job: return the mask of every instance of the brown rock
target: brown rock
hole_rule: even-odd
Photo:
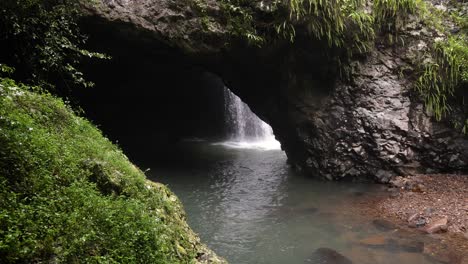
[[[422,253],[424,250],[424,242],[410,239],[403,239],[399,238],[401,239],[390,239],[386,242],[389,244],[389,248],[394,250],[408,252],[418,253]]]
[[[426,187],[422,184],[416,184],[412,186],[410,187],[412,187],[411,190],[411,191],[415,192],[419,192],[422,193],[427,191]]]
[[[433,222],[427,227],[426,232],[430,234],[447,231],[447,229],[448,217],[443,217]]]
[[[329,248],[318,248],[313,254],[310,258],[306,259],[306,261],[304,262],[311,263],[318,263],[337,264],[352,264],[352,261],[346,257],[334,250]]]
[[[407,221],[410,223],[417,219],[419,217],[419,213],[415,213],[409,216]]]
[[[375,219],[377,220],[373,220],[372,224],[379,230],[384,231],[389,231],[393,230],[398,229],[398,226],[391,222],[386,220],[380,219]]]
[[[426,219],[419,214],[420,213],[415,213],[410,216],[407,221],[408,221],[408,226],[412,228],[422,227],[422,226],[426,225]]]
[[[390,183],[393,187],[398,188],[402,188],[404,187],[406,183],[406,179],[403,177],[399,176],[394,179],[390,181]]]
[[[367,246],[375,247],[378,246],[384,246],[386,243],[386,239],[385,237],[380,235],[378,235],[374,236],[368,237],[359,241],[359,243],[364,245]]]

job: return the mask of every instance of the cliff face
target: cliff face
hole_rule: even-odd
[[[416,21],[408,24],[403,31],[409,41],[406,45],[391,49],[379,44],[366,58],[356,59],[352,64],[352,82],[338,81],[336,63],[326,56],[321,45],[301,36],[293,43],[279,41],[273,45],[259,48],[234,40],[226,29],[226,21],[219,1],[169,0],[149,1],[105,0],[98,5],[85,7],[88,15],[84,20],[84,28],[92,37],[108,41],[104,50],[111,54],[124,54],[129,58],[134,53],[144,54],[148,58],[174,64],[192,65],[217,75],[261,117],[270,123],[295,169],[326,179],[353,179],[386,182],[393,176],[429,172],[468,172],[468,139],[443,122],[435,122],[424,110],[423,104],[412,88],[411,73],[415,67],[414,58],[428,49],[430,45],[428,40],[438,37],[438,33],[426,29]],[[258,17],[269,15],[262,1],[257,1]]]

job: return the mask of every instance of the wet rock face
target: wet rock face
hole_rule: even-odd
[[[226,31],[220,21],[220,10],[219,3],[215,0],[205,0],[201,1],[187,0],[104,0],[94,2],[83,6],[90,18],[101,20],[100,22],[108,24],[109,23],[118,25],[118,30],[124,36],[132,38],[140,38],[140,41],[155,42],[162,42],[169,46],[178,48],[187,53],[200,53],[217,51],[223,47]],[[197,2],[203,2],[203,16],[197,11]],[[205,23],[207,17],[211,18],[209,24]],[[208,25],[209,28],[205,30]]]
[[[326,58],[321,47],[300,35],[294,44],[280,43],[260,49],[243,45],[225,45],[229,40],[229,34],[223,25],[223,15],[218,0],[204,0],[203,14],[199,12],[195,0],[139,0],[135,1],[119,0],[105,0],[97,6],[88,7],[87,28],[94,28],[94,34],[100,34],[104,31],[112,31],[122,39],[138,42],[137,46],[146,48],[148,56],[157,60],[162,48],[169,59],[173,53],[184,63],[195,65],[216,74],[262,118],[270,124],[294,168],[305,173],[331,180],[364,180],[387,182],[395,176],[422,173],[453,172],[468,172],[468,139],[452,129],[450,125],[433,121],[425,112],[420,99],[413,91],[409,75],[401,75],[408,70],[415,67],[409,62],[431,46],[423,39],[436,37],[416,23],[409,23],[404,32],[413,39],[398,51],[379,47],[365,59],[354,63],[352,81],[347,83],[336,81],[337,67]],[[122,47],[120,53],[133,52]]]
[[[334,90],[321,99],[318,107],[316,103],[312,104],[307,100],[300,103],[298,107],[301,111],[295,111],[293,115],[294,120],[303,120],[298,125],[298,134],[307,153],[303,156],[303,163],[297,165],[302,169],[331,180],[348,179],[368,179],[386,183],[395,176],[437,172],[463,172],[468,170],[468,140],[445,124],[435,122],[425,113],[424,108],[418,97],[413,94],[410,82],[398,75],[398,70],[404,65],[399,55],[389,51],[376,51],[364,62],[356,65],[356,70],[352,84],[339,83],[335,85]]]

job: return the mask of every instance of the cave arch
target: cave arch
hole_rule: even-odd
[[[468,140],[442,123],[435,123],[425,112],[420,100],[411,96],[410,80],[399,78],[398,69],[407,66],[401,56],[409,55],[384,47],[378,47],[366,58],[355,58],[352,64],[352,82],[338,79],[338,62],[324,50],[323,43],[298,34],[294,43],[283,41],[261,48],[226,39],[229,34],[221,29],[205,31],[200,23],[202,19],[188,7],[169,1],[147,1],[135,3],[117,1],[122,6],[106,6],[84,19],[83,27],[90,36],[89,48],[114,56],[113,66],[104,64],[91,66],[89,72],[96,72],[99,67],[122,67],[111,72],[105,80],[122,77],[127,69],[146,73],[136,80],[155,77],[155,69],[169,69],[168,74],[160,74],[175,82],[198,83],[197,78],[207,72],[215,74],[261,118],[270,124],[294,168],[309,174],[331,180],[349,179],[385,182],[397,175],[424,172],[428,170],[442,172],[468,171]],[[149,14],[139,5],[148,5],[156,14]],[[415,41],[408,44],[405,48],[410,50],[419,44]],[[202,102],[201,98],[194,94],[191,101]],[[108,87],[107,94],[111,93],[112,87]],[[212,15],[216,20],[215,9]],[[138,102],[138,106],[146,104]]]

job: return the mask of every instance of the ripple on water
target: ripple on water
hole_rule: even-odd
[[[371,236],[382,235],[389,241],[418,240],[420,235],[397,234],[390,230],[380,230],[365,216],[356,215],[352,206],[353,199],[372,196],[376,188],[372,185],[319,182],[293,173],[287,166],[285,154],[278,150],[268,150],[256,148],[238,148],[227,145],[204,142],[186,142],[186,147],[182,148],[179,156],[174,156],[174,167],[163,170],[151,169],[156,179],[169,185],[182,201],[187,212],[189,224],[212,249],[232,263],[305,263],[320,248],[331,248],[354,263],[391,264],[435,263],[419,252],[413,252],[397,247],[391,242],[383,247],[370,247],[359,242]]]

